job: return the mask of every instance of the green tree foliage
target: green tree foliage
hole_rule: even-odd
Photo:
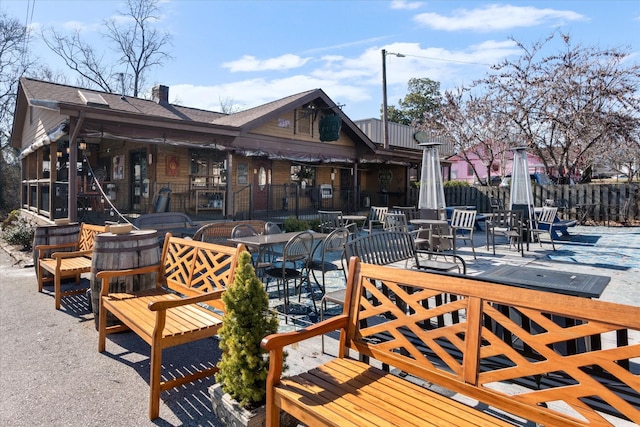
[[[440,83],[427,78],[411,78],[408,83],[408,94],[398,102],[398,107],[392,106],[388,106],[388,121],[413,126],[421,125],[425,120],[425,113],[429,116],[437,113],[441,100]]]
[[[256,407],[263,403],[266,395],[266,381],[269,365],[268,356],[260,346],[261,341],[265,336],[277,332],[278,320],[275,314],[269,310],[267,294],[262,283],[257,277],[248,252],[242,252],[233,282],[222,296],[226,309],[220,334],[220,346],[224,353],[218,365],[219,369],[216,379],[221,385],[224,392],[227,393],[243,407],[248,408]]]

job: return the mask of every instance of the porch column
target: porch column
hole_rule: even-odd
[[[233,206],[234,202],[233,197],[232,175],[233,163],[233,155],[231,152],[227,152],[226,157],[226,192],[225,199],[226,201],[224,205],[225,206],[225,210],[224,214],[227,218],[233,215]]]

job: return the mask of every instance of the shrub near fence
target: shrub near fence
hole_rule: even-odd
[[[580,219],[580,206],[593,205],[593,211],[589,210],[589,219],[598,222],[614,222],[629,224],[640,218],[640,185],[636,183],[623,183],[621,184],[594,184],[533,186],[534,200],[534,206],[542,206],[547,198],[556,201],[565,200],[567,204],[566,218],[575,219]],[[502,200],[506,207],[509,203],[510,189],[505,187],[483,186],[466,187],[462,186],[445,187],[445,197],[447,206],[475,206],[479,212],[491,212],[490,199],[495,198]]]

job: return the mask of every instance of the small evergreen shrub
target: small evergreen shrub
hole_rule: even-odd
[[[237,401],[239,405],[247,409],[252,409],[264,404],[266,393],[266,383],[269,367],[268,354],[260,346],[261,340],[266,336],[277,332],[279,323],[276,315],[269,310],[269,299],[262,282],[258,279],[251,261],[251,255],[245,251],[240,256],[233,283],[229,285],[222,297],[226,309],[219,335],[220,348],[224,351],[221,360],[218,364],[219,371],[216,375],[216,381],[222,386],[222,390]]]
[[[305,231],[310,229],[310,223],[305,220],[301,220],[295,217],[291,216],[285,220],[284,225],[284,230],[287,232]]]

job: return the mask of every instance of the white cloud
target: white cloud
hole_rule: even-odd
[[[391,8],[393,9],[408,10],[413,10],[421,7],[424,4],[421,2],[412,2],[404,0],[393,0],[391,3]]]
[[[405,96],[409,79],[427,77],[442,83],[443,90],[474,79],[480,71],[489,69],[486,64],[494,64],[511,55],[520,53],[513,41],[500,41],[488,40],[461,50],[451,50],[433,47],[423,47],[418,43],[396,43],[367,49],[356,57],[331,55],[305,60],[307,67],[293,75],[282,78],[276,73],[270,75],[264,72],[262,78],[246,79],[220,85],[198,86],[187,84],[175,84],[171,86],[172,102],[196,108],[217,111],[221,111],[220,100],[233,103],[234,108],[245,110],[292,94],[321,87],[336,103],[345,104],[345,112],[355,119],[363,118],[362,109],[371,109],[372,103],[376,105],[380,102],[379,95],[381,91],[381,48],[407,55],[402,58],[391,57],[387,59],[387,82],[390,103],[396,103],[399,98]],[[272,60],[259,61],[252,57],[245,57],[243,68],[239,67],[238,61],[233,65],[243,70],[257,69]],[[298,58],[294,55],[282,55],[286,57]],[[297,59],[289,61],[298,64]]]
[[[566,10],[542,9],[526,6],[517,6],[493,4],[482,8],[474,9],[455,9],[449,17],[435,13],[427,13],[419,14],[414,17],[415,21],[433,29],[447,31],[471,30],[485,32],[515,28],[536,26],[551,21],[569,21],[586,20],[587,18],[576,12]]]
[[[312,58],[302,58],[296,55],[290,54],[286,54],[278,57],[261,60],[253,56],[245,55],[239,60],[223,63],[221,67],[229,69],[230,72],[251,72],[256,71],[279,70],[299,68],[307,63]]]

